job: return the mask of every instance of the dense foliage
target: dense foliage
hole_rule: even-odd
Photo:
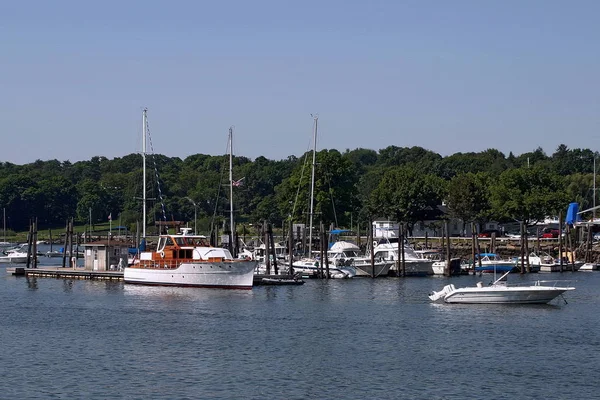
[[[316,160],[314,220],[345,227],[374,218],[387,218],[406,222],[409,227],[420,221],[452,217],[480,223],[493,219],[531,223],[566,209],[569,202],[578,201],[584,209],[592,206],[593,166],[597,153],[587,149],[569,149],[562,144],[548,157],[541,148],[518,156],[491,149],[478,153],[458,153],[445,157],[420,147],[407,148],[392,146],[376,151],[368,149],[318,151]],[[8,229],[25,230],[32,218],[37,218],[40,229],[64,226],[65,220],[72,217],[81,224],[103,222],[111,215],[114,222],[131,228],[142,219],[142,157],[138,153],[110,160],[104,157],[74,163],[51,160],[22,165],[0,163],[0,206],[5,209]],[[193,225],[196,214],[199,230],[207,231],[212,224],[222,224],[228,217],[228,157],[197,154],[183,160],[159,155],[147,155],[147,176],[148,224],[160,219],[184,221]],[[310,152],[299,158],[293,156],[277,161],[259,157],[254,160],[243,157],[234,157],[233,176],[240,183],[234,187],[236,221],[246,224],[257,223],[267,220],[279,226],[291,217],[294,222],[306,222],[310,211],[309,201],[312,157]]]

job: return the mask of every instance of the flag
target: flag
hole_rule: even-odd
[[[242,180],[246,178],[244,177],[242,177],[242,178],[236,181],[234,181],[232,182],[232,186],[237,187],[242,186],[243,184]]]
[[[112,213],[110,213],[108,217],[108,220],[111,221],[112,221]]]

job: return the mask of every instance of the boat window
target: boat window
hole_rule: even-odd
[[[184,246],[185,244],[185,238],[181,237],[179,237],[175,238],[175,240],[176,244],[180,246]]]
[[[169,246],[173,246],[174,244],[173,239],[172,241],[172,236],[171,238],[170,236],[166,238],[166,245]]]

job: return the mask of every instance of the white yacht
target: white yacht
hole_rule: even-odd
[[[206,236],[196,235],[188,235],[188,228],[183,228],[181,234],[174,234],[160,235],[156,251],[145,251],[140,253],[139,261],[124,269],[124,282],[129,283],[152,285],[187,286],[224,288],[251,289],[253,285],[253,278],[256,261],[241,259],[235,259],[227,249],[209,246]]]
[[[333,263],[336,267],[354,267],[356,270],[356,276],[375,277],[383,277],[388,276],[390,267],[394,264],[392,261],[380,260],[374,260],[373,266],[371,263],[371,258],[361,254],[360,248],[354,243],[346,241],[336,241],[331,247],[328,252],[329,261]]]
[[[433,275],[433,265],[434,261],[432,260],[419,257],[413,248],[405,241],[404,246],[404,259],[406,276],[424,276]],[[399,276],[401,273],[398,261],[402,259],[399,256],[399,247],[398,238],[391,237],[387,238],[381,238],[374,247],[374,256],[375,260],[382,260],[394,262],[394,265],[389,269]]]

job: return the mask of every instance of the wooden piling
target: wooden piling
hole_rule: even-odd
[[[367,231],[368,233],[368,243],[370,255],[370,259],[371,267],[373,271],[373,275],[375,270],[374,266],[375,262],[374,261],[374,239],[373,228],[372,219],[373,218],[369,217],[369,226]]]
[[[273,236],[273,231],[272,226],[269,222],[267,225],[267,233],[270,246],[269,247],[270,251],[268,251],[268,253],[272,253],[273,259],[274,274],[277,275],[279,274],[279,271],[277,263],[277,258],[275,248],[275,242]],[[269,257],[270,259],[270,254]]]
[[[444,228],[447,234],[447,240],[445,244],[446,256],[446,262],[444,268],[444,275],[448,277],[450,276],[450,242],[449,227],[448,222],[446,219],[444,222]]]
[[[294,250],[293,246],[294,240],[293,236],[294,236],[292,219],[290,218],[289,224],[289,228],[288,249],[288,255],[289,261],[288,259],[289,264],[288,269],[289,267],[289,275],[293,276],[294,275],[293,262],[293,250]]]
[[[472,221],[471,226],[472,246],[472,262],[473,274],[474,276],[476,272],[475,269],[476,249],[476,234],[475,225]]]
[[[563,270],[563,231],[562,224],[563,218],[562,211],[560,211],[559,214],[559,258],[560,256],[559,263],[560,265],[559,270],[562,274]]]
[[[402,277],[405,277],[406,275],[405,255],[404,248],[405,229],[405,225],[403,221],[400,226],[401,228],[401,233],[400,237],[401,245],[401,251],[400,256],[402,273]]]

